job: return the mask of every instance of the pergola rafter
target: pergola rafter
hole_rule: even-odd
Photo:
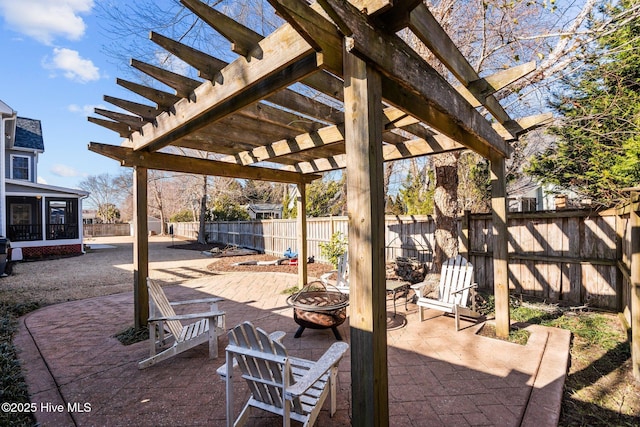
[[[95,123],[115,131],[125,138],[120,147],[91,143],[89,149],[135,169],[136,237],[134,248],[135,312],[137,326],[145,324],[148,316],[145,279],[148,272],[146,223],[146,170],[152,169],[293,183],[298,186],[298,250],[300,255],[299,280],[301,286],[307,282],[305,185],[327,171],[346,168],[350,222],[351,302],[351,323],[352,379],[354,424],[385,426],[388,422],[386,343],[383,254],[384,240],[382,162],[465,149],[473,150],[491,161],[493,219],[495,240],[494,266],[497,334],[509,333],[508,296],[505,161],[512,151],[508,141],[550,119],[545,115],[513,120],[493,94],[532,71],[534,64],[524,64],[491,76],[480,78],[420,0],[322,0],[310,5],[304,0],[270,0],[277,12],[288,22],[264,37],[198,0],[180,1],[231,43],[237,58],[229,63],[153,32],[149,39],[198,70],[202,82],[133,60],[132,65],[174,90],[175,94],[119,79],[118,84],[149,100],[153,106],[105,96],[105,100],[129,112],[95,111],[106,119],[89,118]],[[447,81],[395,33],[406,28],[422,41],[459,80],[456,86]],[[182,151],[182,155],[170,154],[171,149]],[[193,155],[190,150],[198,150],[207,154]]]

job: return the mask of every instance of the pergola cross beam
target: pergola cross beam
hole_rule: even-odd
[[[278,171],[273,169],[250,166],[243,166],[215,160],[194,158],[185,156],[158,152],[150,153],[141,153],[127,147],[102,144],[93,142],[88,145],[89,150],[113,159],[119,161],[122,166],[137,167],[174,172],[208,175],[274,182],[279,182],[301,184],[306,184],[320,178],[320,175],[312,175],[286,171]]]

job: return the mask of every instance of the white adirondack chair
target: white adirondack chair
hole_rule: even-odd
[[[339,362],[348,348],[348,344],[341,342],[334,343],[317,362],[293,357],[288,355],[285,348],[279,341],[284,335],[283,331],[269,334],[246,321],[229,331],[229,344],[226,349],[226,363],[216,371],[226,382],[227,408],[227,426],[240,426],[245,423],[251,407],[257,408],[283,416],[283,426],[289,426],[291,419],[312,427],[326,399],[330,393],[330,416],[334,415],[336,408],[336,382]],[[233,405],[233,369],[239,366],[242,376],[248,384],[251,396],[234,422]]]
[[[147,277],[147,285],[149,293],[149,317],[148,322],[150,346],[150,356],[139,362],[138,368],[143,369],[198,345],[209,342],[209,358],[218,358],[218,336],[224,334],[225,312],[218,310],[217,303],[224,299],[218,298],[211,298],[183,301],[169,302],[161,286]],[[177,315],[173,308],[174,305],[191,304],[196,303],[210,303],[210,312]],[[192,320],[200,319],[194,322],[183,325],[181,320]],[[165,327],[169,333],[165,336]],[[166,347],[171,342],[170,346]]]
[[[349,271],[348,262],[348,254],[346,251],[344,254],[338,257],[337,269],[333,270],[321,275],[320,280],[326,285],[330,285],[335,287],[341,292],[347,294],[349,293],[349,284],[348,275]],[[332,277],[335,273],[337,279],[333,280]]]
[[[455,315],[455,323],[456,331],[459,330],[460,317],[463,316],[478,319],[481,315],[468,307],[470,290],[477,287],[477,283],[472,283],[473,273],[473,265],[460,255],[457,257],[448,259],[443,265],[438,289],[439,295],[438,299],[424,297],[421,289],[415,292],[420,296],[416,302],[419,308],[421,321],[425,320],[424,317],[424,308],[430,308]],[[418,286],[414,285],[414,289]]]

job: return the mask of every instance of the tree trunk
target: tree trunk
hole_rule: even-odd
[[[458,253],[457,218],[458,205],[457,198],[458,181],[457,164],[459,153],[446,153],[433,156],[433,160],[435,169],[436,185],[434,196],[435,240],[435,246],[434,255],[431,272],[440,273],[442,264],[449,258],[455,257]]]
[[[203,192],[201,200],[200,211],[199,226],[198,239],[198,243],[203,244],[207,244],[206,227],[206,223],[207,201],[207,176],[203,176]]]
[[[160,235],[164,235],[164,210],[162,198],[162,194],[161,190],[158,189],[158,185],[156,181],[154,181],[154,196],[159,214],[160,220],[161,225],[162,223]]]

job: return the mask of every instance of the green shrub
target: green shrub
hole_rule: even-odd
[[[175,214],[170,217],[170,222],[191,222],[195,221],[193,213],[191,210],[183,210]]]
[[[209,219],[213,221],[240,221],[249,220],[250,217],[245,208],[244,208],[227,196],[221,196],[213,201],[212,205],[208,211]]]
[[[338,265],[338,258],[346,252],[347,246],[347,241],[344,236],[341,232],[335,232],[332,236],[329,242],[325,243],[319,243],[321,255],[328,259],[336,269]]]

